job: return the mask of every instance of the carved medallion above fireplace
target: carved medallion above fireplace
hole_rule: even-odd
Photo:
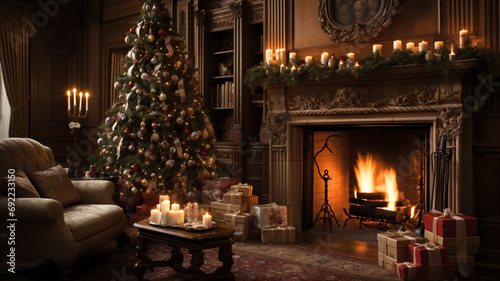
[[[472,155],[469,134],[471,121],[464,108],[464,99],[471,94],[474,71],[479,63],[475,60],[469,60],[450,65],[446,69],[424,65],[398,66],[370,73],[359,78],[341,75],[336,75],[326,80],[303,83],[295,86],[274,85],[267,88],[265,93],[267,125],[272,135],[270,147],[270,200],[289,206],[289,221],[298,229],[303,229],[303,223],[307,221],[303,217],[304,172],[304,164],[305,132],[318,126],[333,131],[350,126],[380,127],[389,125],[409,128],[417,126],[425,127],[427,131],[429,154],[436,151],[439,137],[445,133],[448,138],[447,146],[455,149],[450,177],[450,192],[447,205],[455,211],[467,212],[473,210],[472,200],[465,200],[471,191],[463,187],[472,184]],[[432,174],[429,174],[428,182],[432,182]],[[426,209],[433,208],[427,204]]]

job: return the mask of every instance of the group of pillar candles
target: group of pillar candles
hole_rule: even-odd
[[[171,204],[170,199],[168,195],[159,195],[159,204],[157,204],[157,208],[151,210],[150,222],[154,224],[173,226],[184,225],[185,221],[185,211],[180,209],[180,205],[175,203]],[[207,213],[203,216],[203,220],[201,224],[208,228],[212,227],[212,216]],[[194,223],[198,222],[195,218]],[[196,214],[199,212],[195,212]]]
[[[429,47],[427,41],[421,41],[416,47],[414,42],[409,42],[405,45],[408,52],[419,53],[425,52],[426,56],[426,60],[429,61],[433,59],[435,54],[437,61],[441,60],[441,54],[429,52]],[[281,64],[280,70],[283,71],[284,64],[286,64],[286,49],[276,49],[275,53],[270,49],[266,49],[266,65],[277,64]],[[321,64],[333,67],[335,62],[334,57],[330,56],[328,52],[323,52],[321,55]],[[459,33],[459,40],[460,48],[466,47],[468,40],[468,30],[461,30]],[[351,52],[347,54],[348,61],[347,62],[347,67],[355,67],[360,65],[355,60],[355,54]],[[289,52],[289,64],[293,65],[291,71],[295,71],[296,57],[296,52]],[[393,51],[402,51],[402,40],[395,40],[393,43]],[[373,53],[382,56],[382,44],[373,44]],[[443,41],[434,41],[434,49],[437,50],[442,49],[444,45]],[[305,66],[310,66],[313,62],[313,56],[305,56]],[[449,60],[453,62],[455,59],[455,54],[452,46]],[[343,69],[345,66],[343,61],[339,61],[339,69]]]

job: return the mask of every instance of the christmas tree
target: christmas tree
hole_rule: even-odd
[[[197,73],[190,61],[186,60],[184,42],[172,29],[172,19],[167,8],[163,5],[161,0],[148,0],[143,4],[139,17],[127,33],[125,42],[132,46],[123,63],[123,72],[116,78],[114,88],[120,92],[116,103],[107,112],[107,117],[100,127],[97,153],[89,158],[89,162],[102,171],[121,174],[132,192],[156,192],[169,190],[175,187],[184,190],[190,190],[200,186],[203,179],[212,176],[215,170],[214,131],[207,115],[203,108],[203,99],[199,92],[196,79]]]

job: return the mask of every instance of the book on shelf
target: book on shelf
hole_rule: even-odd
[[[213,89],[212,91],[213,99],[213,107],[218,108],[229,108],[234,106],[234,83],[230,81],[225,81],[227,82],[217,84]]]

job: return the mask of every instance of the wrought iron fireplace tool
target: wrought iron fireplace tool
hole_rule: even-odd
[[[444,134],[441,138],[439,151],[431,154],[433,175],[434,175],[432,196],[433,208],[439,210],[443,210],[448,207],[448,199],[450,168],[450,164],[452,157],[452,153],[453,149],[447,150],[446,146],[447,136]]]
[[[424,237],[424,227],[423,218],[425,207],[425,193],[426,171],[427,171],[426,166],[426,158],[428,150],[427,151],[424,135],[420,135],[420,177],[419,181],[420,197],[420,210],[418,216],[419,217],[417,226],[415,230],[415,233],[417,236]]]
[[[335,214],[330,205],[328,201],[328,181],[332,179],[329,174],[329,172],[326,168],[322,174],[319,167],[317,160],[317,155],[321,153],[325,148],[333,154],[332,150],[328,146],[328,142],[331,137],[340,137],[340,135],[330,135],[326,140],[324,145],[314,156],[314,160],[317,170],[319,174],[323,180],[325,185],[324,194],[325,192],[324,203],[317,215],[313,225],[318,221],[323,220],[323,232],[325,229],[325,224],[328,222],[330,226],[330,229],[333,229],[332,225],[333,221],[332,218],[336,220],[337,226],[340,226],[335,216]],[[321,218],[320,215],[322,214],[324,215]]]

